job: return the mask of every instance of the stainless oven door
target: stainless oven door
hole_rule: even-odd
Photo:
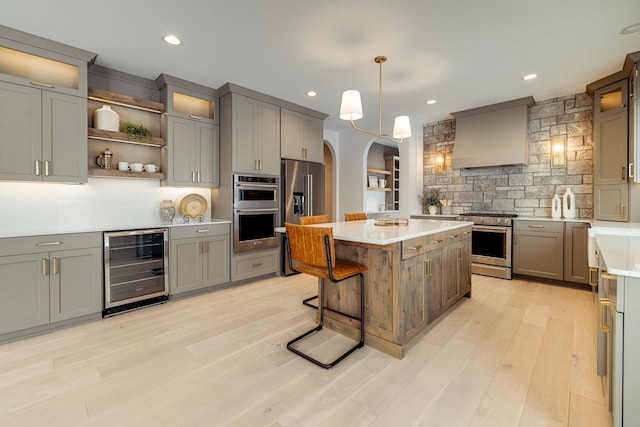
[[[510,227],[496,226],[472,225],[472,254],[471,258],[472,262],[500,266],[511,267],[512,249],[511,250],[512,230]]]
[[[274,208],[278,208],[278,183],[234,182],[234,208],[239,209]]]
[[[275,231],[279,221],[278,214],[278,208],[270,208],[268,209],[234,209],[234,252],[241,252],[268,248],[279,247],[280,240]]]

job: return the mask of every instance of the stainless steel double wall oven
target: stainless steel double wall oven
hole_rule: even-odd
[[[243,252],[268,248],[274,248],[279,246],[280,242],[279,236],[276,235],[275,228],[279,226],[279,177],[251,175],[234,175],[233,215],[234,239],[233,244],[234,252]]]

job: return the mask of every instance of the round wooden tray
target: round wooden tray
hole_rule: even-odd
[[[179,210],[182,215],[187,217],[196,218],[204,215],[208,207],[207,201],[204,197],[196,193],[192,193],[185,196],[180,203]]]

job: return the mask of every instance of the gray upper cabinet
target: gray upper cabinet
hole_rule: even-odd
[[[0,180],[41,181],[87,183],[87,65],[95,59],[95,54],[0,26]]]
[[[172,186],[219,187],[219,129],[217,125],[164,115],[162,119],[164,136],[169,144],[162,154],[161,167],[166,173],[165,184]]]
[[[594,96],[594,184],[598,185],[627,183],[628,151],[628,78],[595,91]]]
[[[281,113],[281,157],[284,158],[322,163],[324,155],[323,150],[323,120],[308,115],[282,108]]]
[[[0,179],[7,180],[87,183],[87,122],[86,117],[87,99],[33,88],[0,81],[0,158]]]
[[[232,156],[232,171],[239,173],[257,173],[271,175],[280,175],[280,107],[242,95],[234,93],[226,96],[231,96]]]
[[[161,169],[165,171],[166,177],[162,184],[173,186],[214,187],[219,187],[219,136],[218,99],[216,90],[185,81],[162,73],[155,81],[160,89],[161,100],[166,106],[166,113],[161,117],[163,137],[167,140],[167,149],[162,151],[161,160]]]

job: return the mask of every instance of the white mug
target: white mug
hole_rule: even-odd
[[[124,161],[120,161],[122,162],[118,162],[118,170],[123,171],[129,171],[129,163]]]
[[[152,173],[157,172],[158,170],[158,166],[154,164],[146,164],[144,167],[145,171]]]
[[[131,171],[136,172],[142,172],[143,170],[143,164],[141,163],[131,163],[130,165]]]

